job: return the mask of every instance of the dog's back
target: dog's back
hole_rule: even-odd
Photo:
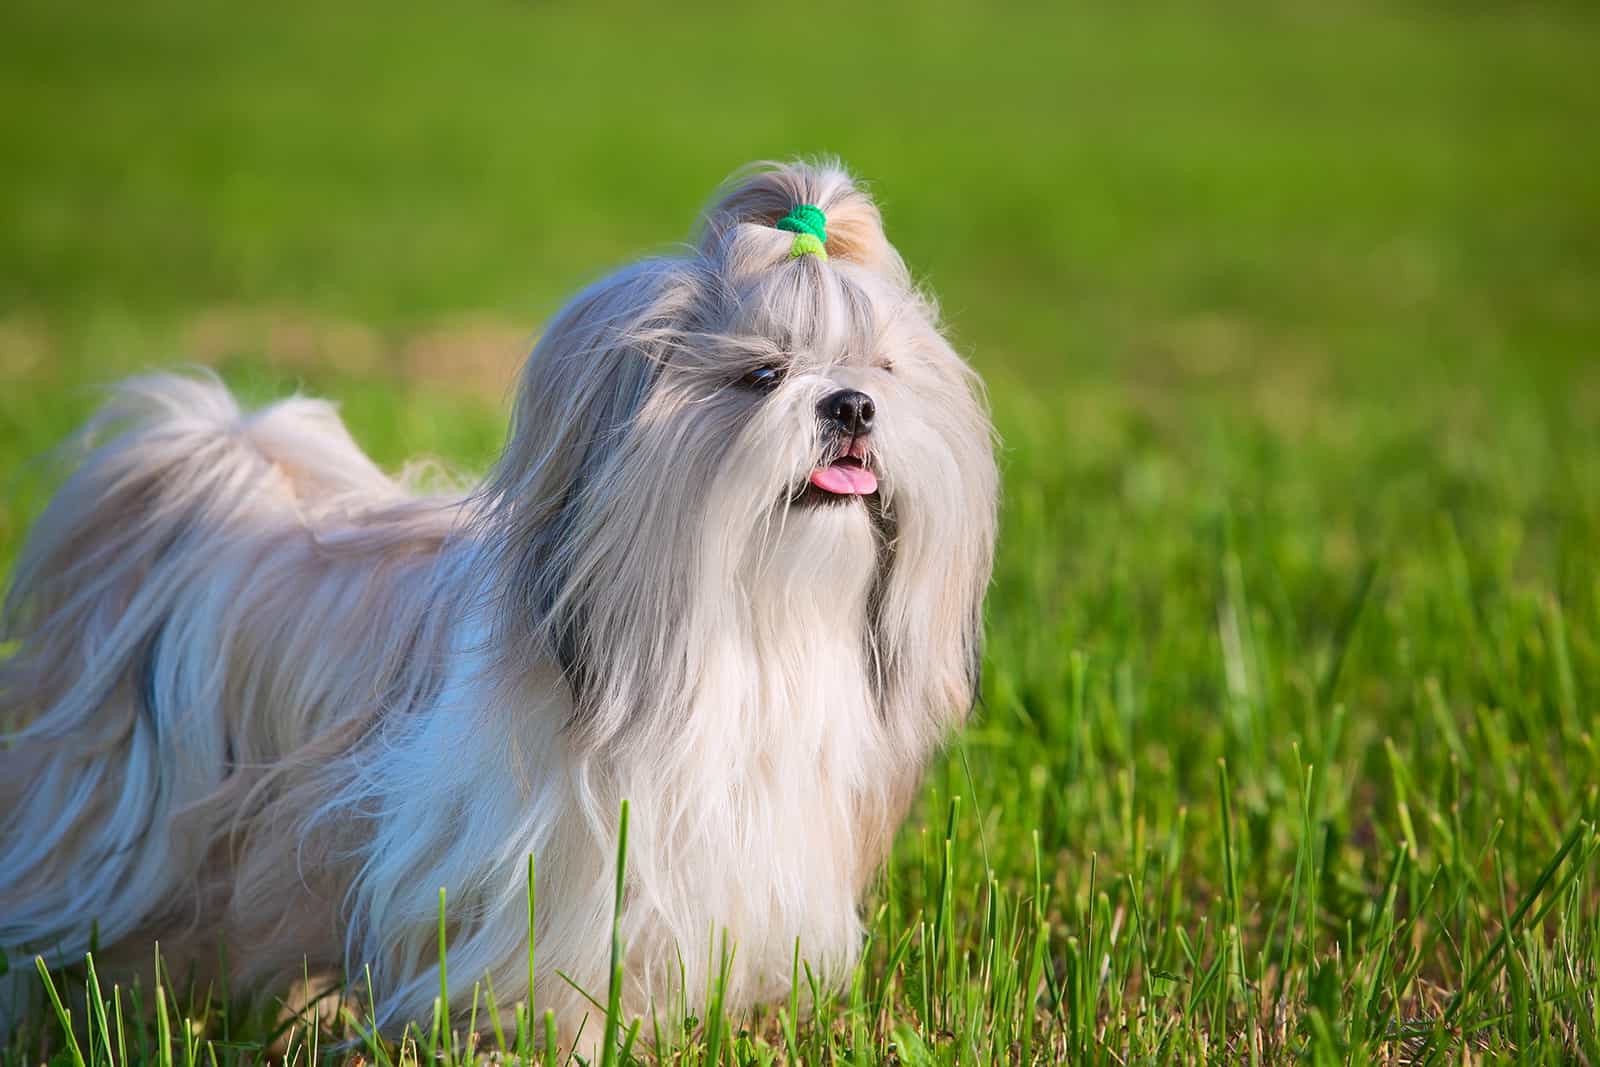
[[[0,639],[13,647],[0,663],[0,948],[44,952],[54,963],[80,960],[94,928],[105,945],[174,915],[200,927],[229,906],[207,887],[238,883],[215,869],[231,834],[293,833],[272,816],[272,798],[291,786],[297,756],[348,747],[402,686],[422,684],[413,661],[425,627],[426,598],[416,592],[454,521],[455,506],[414,498],[361,453],[327,403],[297,397],[247,415],[211,377],[158,376],[125,382],[73,443],[78,465],[36,524],[13,574]],[[342,626],[349,639],[328,640]]]

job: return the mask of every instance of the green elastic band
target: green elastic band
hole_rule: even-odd
[[[825,214],[815,205],[803,204],[795,207],[774,225],[777,229],[797,234],[790,251],[791,259],[810,254],[818,255],[825,261],[828,257],[824,246],[827,238]]]
[[[790,251],[790,258],[797,258],[810,254],[818,255],[822,260],[828,260],[828,255],[822,242],[815,235],[808,233],[801,233],[796,235]]]

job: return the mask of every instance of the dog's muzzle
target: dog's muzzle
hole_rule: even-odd
[[[818,415],[831,434],[843,442],[843,446],[829,462],[814,469],[809,476],[810,485],[826,493],[841,497],[870,495],[878,491],[877,477],[871,466],[868,440],[876,413],[875,403],[869,395],[858,390],[843,389],[824,397],[818,404]]]

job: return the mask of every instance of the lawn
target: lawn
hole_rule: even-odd
[[[0,568],[13,557],[49,486],[32,462],[93,407],[94,385],[139,367],[203,361],[257,400],[299,387],[337,398],[357,437],[386,465],[425,452],[471,471],[494,456],[516,361],[566,294],[609,267],[680,241],[714,184],[750,159],[835,153],[873,183],[901,252],[940,298],[954,337],[986,377],[1003,446],[1004,500],[979,714],[938,765],[868,905],[872,941],[853,984],[749,1018],[712,1019],[664,1060],[821,1063],[1600,1062],[1600,354],[1599,18],[1584,4],[1093,5],[1004,11],[964,3],[725,12],[542,5],[84,3],[11,0],[0,14]],[[90,1063],[248,1061],[273,1037],[270,1014],[171,989],[160,1026],[147,990],[80,1052]],[[467,1058],[466,1025],[451,1045],[289,1044],[298,1060]],[[0,1052],[2,1065],[77,1062],[59,1030],[26,1029]]]

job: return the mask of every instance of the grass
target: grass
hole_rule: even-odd
[[[834,151],[875,181],[899,246],[941,295],[954,333],[987,377],[1004,446],[1005,500],[980,714],[938,765],[870,900],[865,963],[837,998],[799,978],[793,998],[753,1018],[708,1017],[660,1058],[691,1063],[1600,1062],[1600,739],[1600,195],[1596,194],[1599,20],[1583,5],[1091,6],[1005,13],[966,6],[730,13],[303,3],[228,9],[161,0],[116,8],[19,0],[0,11],[0,145],[0,475],[0,564],[12,556],[45,491],[27,465],[93,405],[92,384],[138,367],[202,358],[255,398],[300,385],[339,398],[358,438],[387,464],[421,452],[480,468],[498,445],[505,388],[524,341],[580,280],[681,236],[714,182],[749,159]],[[278,1055],[293,1063],[463,1061],[492,1042],[530,1058],[541,1017],[524,1007],[516,1034],[424,1021],[399,1045],[297,1027],[286,1044],[272,1010],[170,982],[155,991],[66,986],[79,1038],[45,1024],[13,1035],[0,1064],[224,1064]],[[632,1020],[608,1019],[633,1058],[653,1057]]]

